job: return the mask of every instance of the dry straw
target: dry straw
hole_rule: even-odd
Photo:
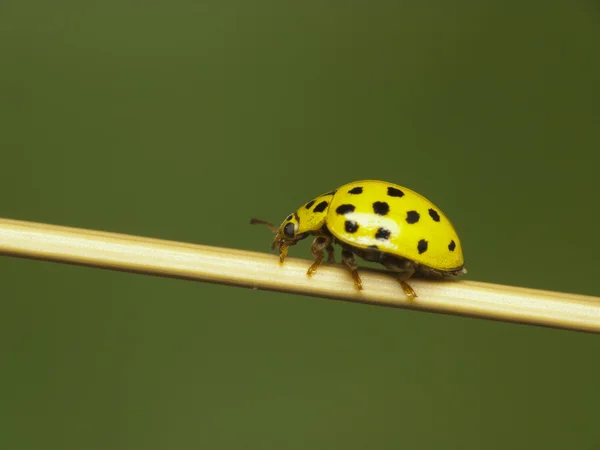
[[[272,254],[188,244],[163,240],[5,219],[0,219],[0,254],[153,275],[187,279],[250,288],[300,294],[333,299],[496,320],[599,333],[600,329],[600,298],[594,297],[514,287],[471,281],[450,281],[440,282],[421,280],[410,281],[420,297],[413,301],[408,300],[396,280],[386,272],[366,269],[360,270],[365,290],[357,292],[347,270],[339,265],[323,265],[312,278],[307,278],[306,271],[311,261],[288,258],[283,266],[279,265],[277,257]]]

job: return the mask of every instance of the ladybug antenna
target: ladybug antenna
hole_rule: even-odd
[[[267,226],[275,233],[279,233],[280,229],[276,226],[269,222],[263,220],[252,218],[250,222],[250,224],[262,224]]]

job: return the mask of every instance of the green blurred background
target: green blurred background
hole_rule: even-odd
[[[233,2],[153,1],[55,2],[3,0],[0,4],[0,134],[2,217],[268,252],[271,234],[265,229],[248,226],[250,216],[278,222],[310,197],[356,179],[383,179],[413,188],[433,200],[451,217],[464,243],[469,279],[598,296],[600,93],[600,8],[592,1],[454,2]],[[400,310],[2,257],[0,261],[0,449],[61,449],[599,449],[600,340],[594,335]],[[291,255],[309,258],[309,244],[302,244]]]

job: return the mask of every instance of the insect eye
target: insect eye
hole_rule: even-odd
[[[283,231],[284,235],[289,238],[294,238],[295,233],[295,229],[294,224],[290,222],[291,223],[286,224]]]

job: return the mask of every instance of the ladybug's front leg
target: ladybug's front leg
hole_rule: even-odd
[[[326,248],[329,253],[329,261],[332,258],[333,248],[331,244],[332,240],[329,236],[319,236],[315,238],[311,247],[311,251],[315,259],[315,260],[308,270],[306,275],[310,276],[314,274],[321,263],[324,257],[324,251]]]
[[[279,248],[280,252],[279,256],[280,262],[282,265],[288,252],[288,246],[282,244]]]

